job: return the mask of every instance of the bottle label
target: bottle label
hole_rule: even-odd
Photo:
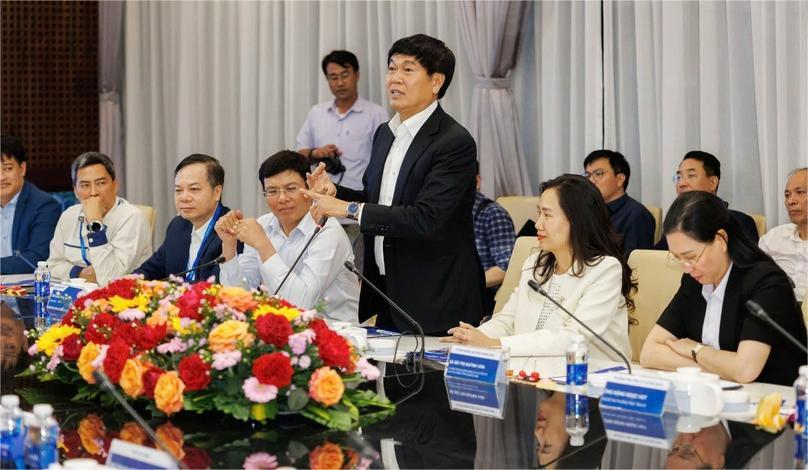
[[[806,409],[806,405],[805,394],[799,396],[796,402],[796,419],[794,423],[794,430],[798,435],[802,435],[804,438],[808,438],[808,409]]]
[[[12,443],[14,438],[12,431],[3,431],[0,435],[0,460],[3,464],[4,469],[12,459],[11,455]]]
[[[566,398],[566,416],[577,416],[588,415],[588,400],[586,395],[576,394],[567,394],[565,398]]]
[[[582,363],[574,364],[567,364],[566,375],[566,383],[569,385],[585,385],[587,382],[587,363]]]
[[[29,444],[26,450],[25,461],[26,468],[33,469],[47,468],[52,463],[57,462],[56,457],[56,446],[42,443],[40,444]]]

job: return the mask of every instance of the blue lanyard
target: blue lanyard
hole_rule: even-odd
[[[199,266],[202,253],[205,247],[205,244],[212,232],[215,224],[220,214],[222,206],[218,204],[210,221],[206,229],[201,243],[199,247],[194,261],[191,268],[195,268]],[[185,274],[185,279],[188,281],[195,281],[198,274],[198,269]]]
[[[82,229],[84,225],[84,218],[82,217],[79,224],[78,231],[78,235],[80,243],[81,255],[83,259],[87,266],[91,266],[91,263],[87,257],[87,250],[84,240],[82,236]]]

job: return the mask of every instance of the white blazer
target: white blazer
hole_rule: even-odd
[[[527,284],[533,277],[533,268],[539,253],[534,253],[525,261],[520,281],[503,309],[478,328],[491,338],[499,338],[503,347],[509,347],[511,356],[563,356],[574,334],[581,334],[586,338],[591,359],[602,361],[622,361],[616,354],[543,296],[532,290]],[[628,333],[628,312],[621,292],[622,282],[622,266],[616,258],[605,256],[595,266],[586,266],[580,277],[573,276],[572,270],[560,275],[556,274],[543,286],[547,291],[551,282],[561,284],[557,300],[594,331],[603,337],[629,358],[632,356]],[[542,329],[537,329],[540,314],[544,308],[545,301],[553,306],[553,310]]]

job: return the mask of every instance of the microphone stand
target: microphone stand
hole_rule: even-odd
[[[93,376],[103,389],[110,393],[122,406],[124,409],[138,424],[160,448],[163,451],[177,464],[178,468],[185,470],[188,467],[174,455],[166,444],[158,437],[156,433],[146,421],[142,418],[120,394],[115,388],[105,373],[99,370],[94,370]]]
[[[293,271],[296,266],[299,262],[311,243],[324,227],[327,221],[328,216],[323,216],[320,220],[315,229],[313,233],[299,254],[274,292],[273,295],[277,296],[282,287],[285,283]]]
[[[527,282],[530,288],[546,298],[566,313],[595,337],[617,354],[622,359],[626,366],[630,375],[632,371],[630,363],[626,357],[615,347],[601,336],[595,332],[587,325],[573,314],[545,291],[536,281],[531,279]]]
[[[167,281],[173,276],[180,276],[195,271],[222,263],[226,260],[224,256],[220,256],[215,259],[205,263],[199,265],[191,269],[174,274],[171,274],[165,278],[161,279],[161,281]]]
[[[14,250],[14,255],[25,262],[28,266],[35,270],[38,268],[32,263],[23,255],[19,249],[15,249],[17,250]]]
[[[767,323],[770,326],[798,347],[799,349],[808,354],[808,348],[802,344],[792,335],[771,318],[763,308],[756,302],[750,299],[745,304],[748,310],[756,317]]]

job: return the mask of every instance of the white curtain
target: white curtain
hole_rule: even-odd
[[[644,202],[667,207],[676,196],[672,178],[682,157],[688,150],[701,149],[715,154],[723,164],[719,195],[730,203],[730,207],[749,213],[765,213],[770,228],[788,220],[781,200],[787,172],[805,164],[808,153],[808,120],[805,113],[808,100],[808,74],[805,66],[808,55],[808,4],[804,2],[626,2],[606,1],[604,11],[604,23],[606,120],[605,147],[620,149],[632,163],[632,174],[629,191]]]
[[[360,96],[385,105],[386,52],[396,38],[422,32],[443,39],[458,58],[453,82],[442,102],[443,108],[466,126],[473,83],[456,24],[456,3],[442,2],[126,2],[125,13],[127,199],[155,206],[158,216],[156,230],[158,241],[175,211],[172,197],[174,168],[177,162],[194,151],[209,154],[221,160],[226,171],[224,202],[232,208],[240,208],[253,217],[267,212],[257,177],[257,168],[264,159],[276,151],[293,146],[298,131],[311,105],[332,98],[319,66],[323,56],[335,48],[355,51],[360,61]]]
[[[529,185],[525,167],[511,84],[511,72],[515,65],[526,3],[519,1],[469,1],[460,3],[458,20],[464,43],[464,49],[475,77],[475,82],[469,130],[476,140],[481,174],[486,176],[481,183],[481,192],[492,197],[503,195],[524,194]]]
[[[124,4],[120,2],[98,2],[98,21],[99,25],[98,40],[98,72],[99,94],[99,150],[111,158],[116,166],[116,176],[119,181],[119,191],[125,192],[125,169],[124,144],[121,99],[121,89],[124,74],[123,21]]]

